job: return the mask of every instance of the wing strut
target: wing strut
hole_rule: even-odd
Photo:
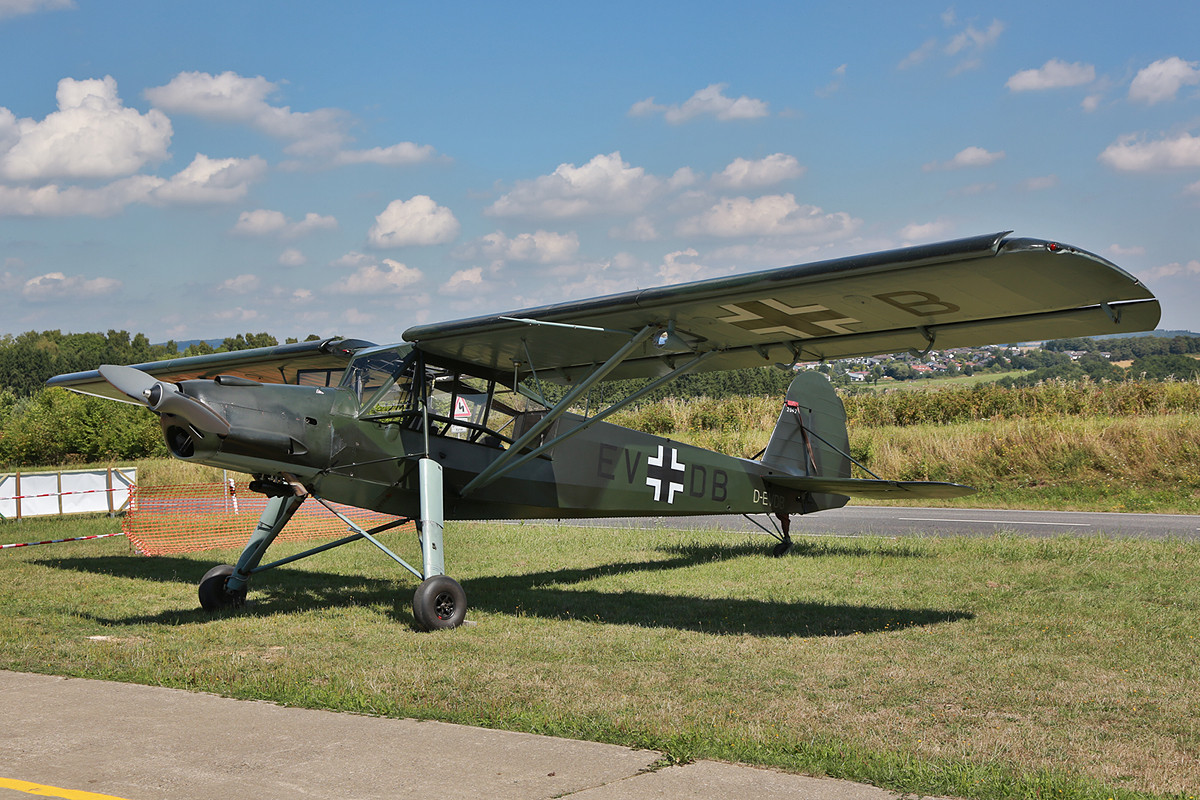
[[[511,469],[510,463],[516,459],[523,448],[540,435],[554,422],[565,413],[576,400],[585,394],[623,361],[655,331],[657,326],[651,324],[644,327],[636,333],[602,365],[565,395],[554,407],[494,461],[464,486],[459,495],[465,496],[475,489],[492,482],[501,474]]]
[[[505,465],[501,471],[491,476],[489,480],[479,484],[476,488],[495,480],[529,460],[559,445],[648,393],[684,374],[719,352],[714,350],[700,354],[683,365],[662,376],[598,413],[536,448],[521,455]],[[461,494],[466,495],[466,486]]]

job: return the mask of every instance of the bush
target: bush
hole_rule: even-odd
[[[0,466],[8,468],[38,465],[51,466],[135,459],[167,455],[156,416],[136,406],[68,392],[61,389],[47,389],[11,405],[7,412],[0,411]],[[0,410],[5,406],[0,396]]]

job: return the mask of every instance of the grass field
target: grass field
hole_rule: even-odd
[[[234,551],[156,558],[137,556],[121,538],[0,551],[0,668],[173,686],[318,708],[444,720],[655,748],[674,760],[715,757],[870,782],[899,791],[979,798],[1196,798],[1200,784],[1200,544],[1079,538],[800,538],[792,556],[767,559],[765,538],[717,533],[576,529],[545,525],[449,524],[447,528],[448,567],[465,585],[476,625],[434,635],[415,632],[408,605],[415,582],[366,544],[354,545],[257,577],[245,611],[210,615],[197,609],[195,581],[211,564],[236,558]],[[93,518],[1,524],[0,540],[25,541],[111,531],[114,520]],[[408,536],[388,539],[407,558],[419,557]]]

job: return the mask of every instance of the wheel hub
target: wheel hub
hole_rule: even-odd
[[[438,618],[444,620],[450,619],[454,615],[456,608],[455,598],[448,592],[441,592],[436,597],[434,603],[435,612]]]

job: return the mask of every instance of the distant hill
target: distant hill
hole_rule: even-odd
[[[222,346],[224,342],[224,338],[202,340],[198,339],[176,341],[177,352],[181,353],[187,350],[190,346],[204,342],[214,348],[218,348]],[[161,343],[156,346],[165,346],[166,343]]]
[[[1148,337],[1173,338],[1177,336],[1192,337],[1200,337],[1200,334],[1186,330],[1165,330],[1157,329],[1150,332],[1141,332],[1110,335],[1099,335],[1086,338],[1101,339],[1112,339],[1136,337]]]

